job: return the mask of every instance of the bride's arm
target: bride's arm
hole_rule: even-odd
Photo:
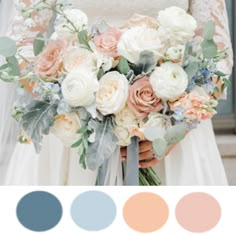
[[[34,1],[30,0],[14,0],[15,6],[15,15],[12,21],[8,31],[8,35],[12,38],[14,38],[17,42],[18,49],[18,53],[21,57],[26,59],[24,60],[20,60],[20,68],[23,69],[27,66],[27,61],[31,62],[34,60],[33,45],[33,41],[38,33],[46,34],[52,15],[50,11],[45,10],[37,12],[32,14],[31,18],[33,23],[32,27],[26,26],[24,20],[23,13],[20,6],[24,5],[28,9],[33,6]],[[20,82],[24,85],[25,89],[31,93],[33,88],[29,81],[25,80]],[[52,4],[56,2],[55,0],[49,2]]]
[[[225,59],[220,61],[217,66],[219,70],[230,76],[232,71],[233,61],[233,53],[229,30],[227,10],[225,0],[190,0],[190,12],[198,22],[198,26],[197,35],[195,39],[195,43],[199,45],[200,44],[202,28],[207,21],[211,20],[215,22],[216,26],[216,30],[215,34],[214,39],[217,44],[219,50],[228,49],[227,54],[228,52],[228,57]],[[225,98],[226,93],[221,96]]]

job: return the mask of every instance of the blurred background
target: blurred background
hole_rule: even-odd
[[[233,72],[231,78],[231,85],[228,91],[227,100],[221,101],[218,107],[218,115],[214,117],[213,121],[214,129],[215,130],[217,143],[222,157],[230,185],[236,185],[236,70],[234,66]],[[227,7],[229,19],[229,24],[234,52],[234,58],[235,60],[236,30],[236,2],[233,0],[226,0]]]

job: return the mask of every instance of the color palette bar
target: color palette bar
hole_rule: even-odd
[[[46,235],[62,235],[69,234],[72,236],[81,234],[84,235],[110,235],[115,233],[113,232],[125,233],[129,235],[174,235],[196,235],[196,234],[209,236],[224,235],[236,235],[235,219],[236,215],[236,205],[235,201],[236,193],[236,188],[232,187],[117,187],[91,187],[79,187],[39,187],[2,187],[0,195],[0,222],[2,222],[0,229],[0,233],[6,235],[30,235],[37,234],[42,232]]]

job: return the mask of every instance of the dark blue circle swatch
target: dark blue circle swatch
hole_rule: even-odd
[[[49,230],[56,226],[59,222],[62,216],[62,207],[60,201],[53,195],[47,192],[41,191],[37,191],[26,194],[18,203],[16,211],[19,222],[25,227],[30,230],[40,232]]]
[[[102,230],[106,228],[113,223],[114,219],[115,219],[117,210],[116,211],[116,206],[113,200],[106,194],[102,192],[96,191],[89,191],[81,194],[76,198],[72,204],[71,209],[71,214],[72,218],[77,225],[81,228],[88,231],[97,231]]]

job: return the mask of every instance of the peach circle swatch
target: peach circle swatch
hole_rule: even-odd
[[[198,192],[196,193],[192,193],[187,195],[180,200],[176,207],[176,217],[179,224],[185,229],[191,232],[198,233],[202,233],[210,230],[215,227],[218,223],[221,217],[221,208],[218,202],[215,198],[210,195],[205,193]]]
[[[155,194],[147,192],[142,192],[144,193],[139,193],[135,195],[128,199],[128,200],[125,204],[123,211],[123,216],[125,221],[129,227],[139,232],[148,233],[156,231],[163,227],[167,220],[169,215],[169,211],[168,206],[164,200],[159,196]]]

